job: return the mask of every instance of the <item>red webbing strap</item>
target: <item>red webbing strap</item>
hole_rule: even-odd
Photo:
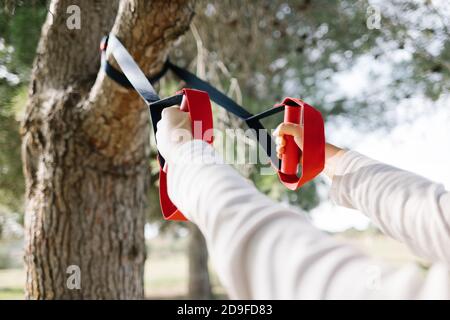
[[[296,190],[315,177],[323,170],[325,161],[325,145],[324,122],[321,113],[311,106],[299,99],[291,98],[288,97],[280,104],[285,106],[285,122],[303,124],[303,147],[301,152],[297,146],[292,136],[286,136],[285,152],[282,159],[282,166],[278,172],[279,179],[289,190]],[[297,175],[297,168],[300,160],[301,170],[300,176]]]
[[[192,131],[195,139],[203,140],[210,144],[213,144],[213,137],[212,133],[213,125],[213,119],[210,100],[208,95],[206,92],[192,89],[184,89],[180,91],[184,94],[183,101],[180,108],[183,111],[189,112],[192,126]],[[167,173],[160,167],[159,185],[160,200],[160,204],[163,216],[165,220],[185,221],[187,220],[183,214],[178,209],[169,198],[167,190]],[[166,171],[171,169],[166,166]]]

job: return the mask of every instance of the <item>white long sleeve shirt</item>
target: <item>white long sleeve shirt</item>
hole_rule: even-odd
[[[168,174],[169,196],[188,219],[197,224],[205,236],[210,254],[220,279],[231,298],[244,299],[450,299],[449,267],[450,263],[450,193],[440,185],[408,172],[378,162],[352,151],[345,152],[336,165],[330,196],[337,204],[357,209],[367,215],[384,232],[407,245],[418,254],[434,264],[426,272],[413,264],[401,268],[395,267],[369,257],[351,246],[340,242],[312,226],[300,211],[275,202],[260,192],[231,167],[224,164],[211,146],[198,140],[183,144],[172,152],[171,159],[178,159],[169,165]]]

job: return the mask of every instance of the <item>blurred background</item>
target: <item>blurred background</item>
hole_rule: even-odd
[[[286,96],[299,97],[321,110],[326,120],[327,141],[353,149],[379,160],[417,173],[450,187],[450,44],[449,39],[450,17],[450,2],[443,0],[345,1],[312,0],[274,1],[199,1],[191,28],[175,45],[170,55],[172,61],[189,69],[221,89],[252,112],[265,110]],[[43,23],[48,13],[49,1],[4,1],[0,2],[0,299],[23,299],[25,278],[23,258],[24,180],[22,173],[20,123],[23,117],[32,66]],[[196,229],[182,224],[162,221],[158,200],[158,189],[155,183],[149,193],[150,202],[145,229],[147,256],[145,271],[145,293],[147,298],[222,298],[226,296],[210,264],[202,258],[203,240]],[[254,182],[257,188],[279,201],[299,206],[309,215],[313,224],[336,237],[352,243],[368,253],[388,260],[399,265],[412,262],[427,267],[402,245],[385,237],[359,212],[337,207],[328,200],[329,181],[321,177],[297,192],[290,192],[278,182],[276,175],[260,175],[257,166],[241,165],[236,168]],[[242,125],[238,120],[215,107],[215,126],[221,130]],[[160,83],[160,91],[167,96],[181,85],[175,77],[167,76]],[[273,128],[279,123],[279,119],[270,119],[264,124]],[[157,176],[158,168],[152,159],[153,176]]]

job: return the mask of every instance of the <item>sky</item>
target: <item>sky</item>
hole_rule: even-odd
[[[394,166],[414,172],[439,183],[450,189],[450,93],[443,94],[438,101],[431,101],[418,93],[384,112],[386,119],[393,120],[398,125],[389,131],[384,128],[372,131],[363,131],[356,129],[354,124],[347,120],[328,121],[326,127],[327,141],[337,145],[355,150],[370,157]],[[444,43],[448,38],[444,20],[437,18],[435,13],[423,4],[424,0],[413,0],[421,5],[417,9],[406,13],[398,11],[399,6],[390,1],[380,0],[370,0],[371,5],[379,9],[381,14],[380,27],[383,28],[383,16],[387,15],[392,16],[409,26],[408,33],[410,38],[401,49],[396,43],[379,43],[380,48],[386,53],[375,60],[372,54],[363,55],[357,58],[352,68],[338,72],[333,75],[333,80],[330,88],[322,88],[328,92],[327,97],[333,100],[340,98],[352,99],[367,96],[377,96],[377,101],[389,101],[390,97],[386,93],[392,84],[392,80],[399,77],[397,73],[402,71],[394,66],[412,61],[416,47],[423,45],[429,56],[438,56],[445,48]],[[320,189],[320,194],[324,200],[311,212],[313,223],[321,229],[332,232],[339,232],[351,228],[363,230],[369,226],[369,220],[360,212],[336,206],[328,198],[329,187]],[[432,5],[442,17],[450,17],[449,0],[433,0]],[[426,39],[425,45],[419,31],[428,28],[435,30],[434,37]],[[294,92],[298,92],[298,85],[293,83]],[[431,73],[423,76],[432,77]],[[438,77],[435,81],[442,81]]]
[[[385,112],[385,118],[394,121],[398,125],[389,131],[384,128],[373,131],[359,131],[350,121],[328,122],[326,126],[326,133],[327,141],[357,151],[375,159],[400,168],[408,170],[443,184],[446,188],[450,190],[450,93],[443,94],[438,101],[431,101],[418,93]],[[375,61],[371,55],[364,55],[358,58],[352,68],[335,74],[333,90],[337,96],[343,96],[350,99],[373,92],[382,95],[384,86],[388,88],[397,71],[393,65],[411,60],[413,56],[414,49],[407,46],[402,49],[396,49],[388,48],[389,54],[382,56]],[[334,205],[328,199],[312,211],[312,219],[314,224],[321,229],[332,232],[344,231],[349,228],[364,229],[370,225],[368,219],[358,211],[342,208]],[[444,49],[443,41],[447,36],[433,38],[433,43],[428,43],[427,48],[429,54],[435,55]],[[423,16],[422,19],[413,19],[419,28],[432,27],[441,20]],[[448,16],[450,8],[447,1],[434,1],[433,4],[444,16]],[[390,2],[372,0],[373,5],[386,5]],[[329,187],[322,191],[326,200]],[[409,15],[405,19],[413,18]]]
[[[450,190],[450,95],[445,95],[435,103],[422,98],[416,98],[405,101],[396,108],[394,116],[398,119],[398,125],[388,132],[384,129],[372,132],[360,132],[347,123],[341,124],[330,123],[326,128],[327,140],[339,146],[350,148],[377,160],[419,174],[436,182],[442,183],[446,188]],[[369,226],[369,221],[361,212],[336,206],[330,200],[326,200],[318,207],[312,211],[313,224],[321,229],[332,232],[337,232],[352,228],[363,230]],[[418,112],[419,108],[423,112]]]

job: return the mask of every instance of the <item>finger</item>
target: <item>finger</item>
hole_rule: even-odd
[[[180,125],[181,127],[186,125],[190,126],[191,120],[189,114],[189,113],[181,111],[180,111],[181,113],[177,115],[177,119],[180,123]]]
[[[181,143],[187,141],[189,141],[192,137],[191,132],[183,128],[175,128],[171,131],[170,136],[170,138],[172,142]]]
[[[161,119],[162,120],[157,123],[157,129],[159,125],[161,128],[165,123],[169,128],[173,128],[182,127],[187,129],[190,128],[190,118],[188,113],[186,112],[181,111],[178,106],[171,106],[173,107],[168,107],[162,110],[161,115]]]
[[[156,127],[157,125],[157,130],[159,130],[162,126],[163,124],[162,117],[161,120],[158,121]]]
[[[177,113],[178,112],[182,112],[179,108],[179,106],[172,106],[170,107],[164,108],[161,113],[161,117],[163,118],[166,117],[170,117],[172,115]]]
[[[276,151],[278,154],[284,154],[285,150],[285,147],[279,146],[277,146]]]
[[[276,137],[279,136],[279,129],[280,125],[278,126],[277,127],[274,131],[273,130],[272,136]]]
[[[290,135],[295,137],[301,135],[301,126],[297,124],[291,123],[283,123],[279,125],[277,129],[278,131],[278,135]]]
[[[284,147],[280,149],[280,152],[277,151],[277,156],[280,160],[281,159],[285,152],[285,151]]]
[[[285,146],[286,142],[286,139],[282,136],[277,136],[275,140],[275,142],[277,146],[281,146],[281,147]]]
[[[297,145],[302,149],[303,149],[303,142],[300,136],[294,136],[294,140]]]

